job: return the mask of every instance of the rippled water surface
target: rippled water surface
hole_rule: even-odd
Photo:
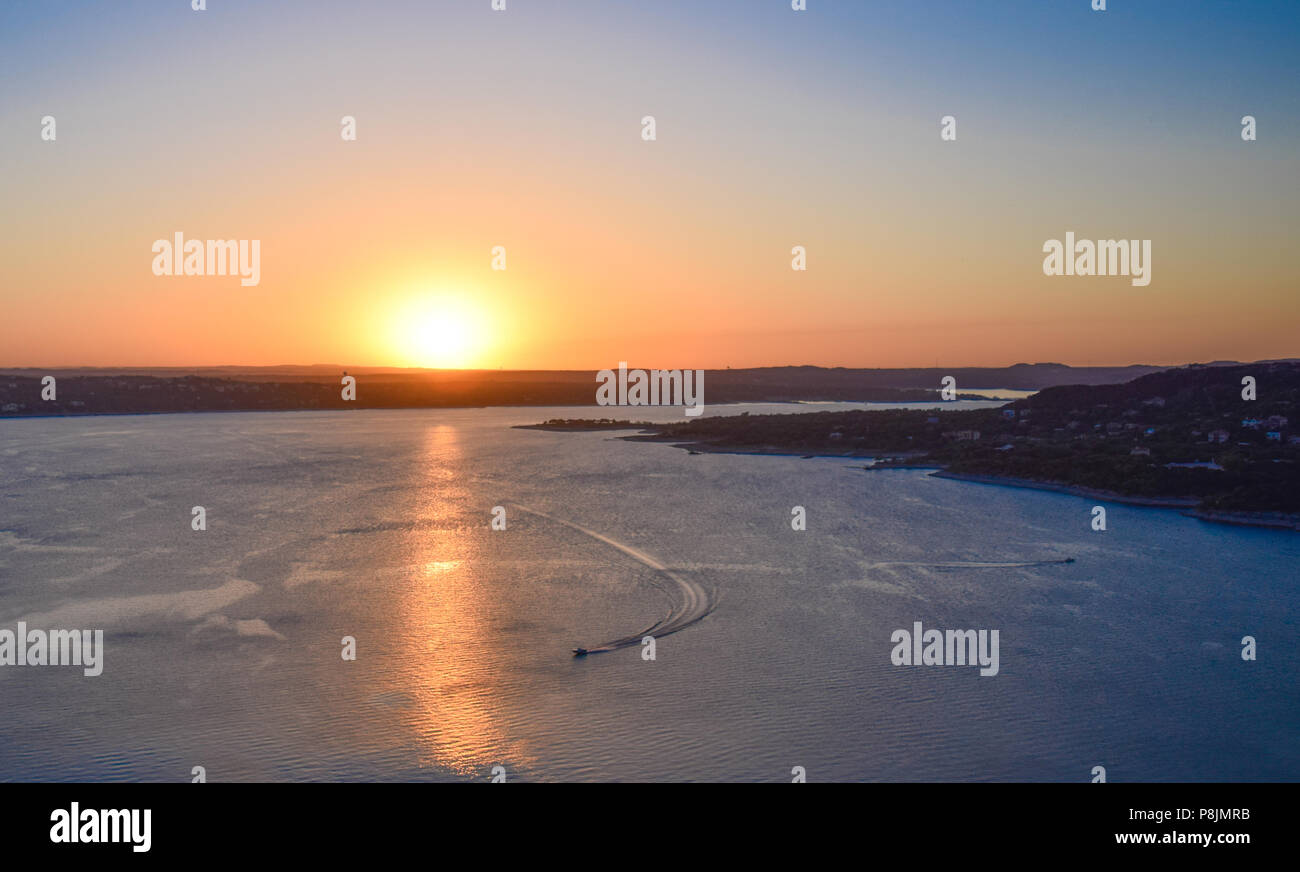
[[[591,409],[490,409],[134,416],[0,421],[0,627],[104,628],[105,673],[90,679],[74,668],[0,667],[0,779],[183,780],[200,764],[210,780],[487,779],[498,764],[515,780],[787,780],[798,765],[814,780],[1089,780],[1092,766],[1105,765],[1110,781],[1300,779],[1297,619],[1300,534],[1205,524],[1170,511],[1110,505],[1107,532],[1090,531],[1092,499],[929,478],[924,471],[863,471],[861,460],[701,454],[599,434],[510,429],[550,417],[591,416]],[[917,621],[927,628],[999,629],[1001,670],[892,666],[890,634]],[[653,627],[678,630],[656,639],[656,660],[643,659],[636,634]],[[575,659],[570,649],[631,640],[633,645]],[[208,530],[190,530],[191,506],[206,507]],[[808,531],[790,529],[791,507],[806,506]],[[1243,635],[1258,639],[1258,661],[1240,659]],[[357,661],[340,658],[342,636],[356,637]],[[506,508],[507,530],[490,530],[493,506]]]

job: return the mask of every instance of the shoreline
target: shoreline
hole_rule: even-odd
[[[1181,509],[1180,514],[1203,522],[1262,528],[1300,531],[1300,516],[1281,512],[1237,511],[1202,508],[1197,501],[1187,498],[1136,497],[1092,488],[1010,477],[946,472],[942,470],[930,474],[934,477],[979,484],[1040,490],[1090,498],[1127,505],[1150,508]]]
[[[745,448],[721,446],[715,443],[701,442],[677,442],[658,435],[639,435],[616,437],[624,441],[643,442],[662,444],[685,450],[693,454],[729,454],[759,456],[774,456],[793,457],[803,459],[825,458],[832,459],[872,459],[882,452],[871,453],[859,450],[843,453],[805,453],[776,446],[750,447]]]
[[[1193,498],[1162,497],[1144,497],[1127,495],[1105,490],[1055,482],[1004,476],[949,472],[944,467],[937,472],[931,473],[932,477],[992,485],[1027,488],[1092,498],[1110,502],[1146,507],[1196,509],[1202,504]]]
[[[929,470],[929,476],[961,482],[1046,491],[1139,507],[1181,510],[1180,514],[1203,522],[1262,528],[1300,531],[1300,516],[1279,512],[1217,510],[1203,507],[1197,499],[1173,497],[1143,497],[1064,483],[1004,476],[951,472],[939,463],[903,463],[859,467],[864,471],[903,470]],[[659,442],[697,454],[735,454],[755,456],[779,456],[805,458],[869,459],[883,455],[899,458],[899,452],[857,452],[846,454],[805,454],[775,447],[742,450],[709,443],[682,443],[649,436],[623,436],[618,438],[630,441]]]
[[[0,413],[0,422],[35,419],[138,416],[148,415],[307,412],[396,411],[502,409],[586,409],[599,410],[608,407],[544,403],[492,403],[482,404],[356,406],[352,407],[299,407],[232,409],[176,409],[121,411],[69,411],[35,414],[7,412]],[[741,401],[709,403],[710,406],[725,407],[763,405],[878,405],[899,405],[892,401],[864,402],[833,400],[745,400]],[[582,432],[606,429],[645,429],[664,425],[657,422],[647,422],[620,427],[559,427],[547,425],[543,423],[510,425],[518,429],[554,430],[558,432]],[[978,400],[984,402],[1003,402],[1000,400]]]
[[[1183,512],[1185,516],[1209,523],[1219,523],[1229,525],[1291,530],[1300,532],[1300,515],[1277,512],[1268,512],[1226,511],[1210,509],[1197,509]]]
[[[864,471],[901,470],[928,470],[932,477],[978,484],[1039,490],[1139,507],[1179,509],[1184,516],[1205,522],[1300,532],[1300,515],[1269,511],[1223,510],[1203,507],[1197,499],[1181,497],[1141,497],[1077,485],[1006,476],[951,472],[941,463],[888,463],[859,467]],[[802,459],[872,460],[879,457],[905,460],[910,456],[924,455],[924,452],[905,453],[856,449],[842,453],[817,452],[806,454],[778,446],[742,447],[703,442],[676,442],[654,432],[655,422],[613,422],[605,425],[555,426],[542,423],[511,425],[511,429],[526,429],[561,432],[640,431],[636,434],[615,437],[621,440],[664,444],[687,451],[691,454],[726,454],[792,457]],[[146,416],[174,414],[232,414],[254,412],[310,412],[357,411],[362,409],[228,409],[127,412],[92,412],[33,415],[0,416],[0,421],[31,419]],[[539,408],[535,406],[444,406],[370,407],[368,411],[463,410],[493,408]]]

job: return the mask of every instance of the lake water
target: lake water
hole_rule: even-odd
[[[186,780],[202,765],[209,780],[488,780],[497,765],[513,780],[788,780],[797,765],[813,780],[1088,780],[1098,764],[1112,781],[1300,779],[1300,647],[1296,643],[1300,534],[1201,523],[1170,511],[1108,504],[1108,530],[1090,530],[1092,499],[930,478],[924,471],[863,471],[861,460],[704,454],[617,439],[614,433],[550,433],[509,427],[553,417],[595,417],[593,409],[502,409],[164,415],[0,421],[0,627],[103,628],[106,650],[102,676],[62,667],[0,667],[0,780]],[[893,666],[891,634],[918,621],[927,628],[1000,630],[1000,673],[982,677],[976,667]],[[640,644],[578,659],[569,653],[704,611],[708,616],[656,641],[655,660],[643,659]],[[710,408],[712,413],[792,411],[792,406]],[[206,507],[207,531],[191,531],[191,506]],[[807,531],[791,530],[791,507],[806,507]],[[1241,638],[1256,637],[1258,660],[1242,661]],[[493,506],[506,508],[507,530],[490,529]],[[342,636],[356,638],[356,661],[341,658]],[[681,410],[661,409],[632,417],[678,419]]]

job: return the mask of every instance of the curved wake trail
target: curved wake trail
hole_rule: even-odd
[[[695,581],[682,577],[646,553],[575,523],[516,503],[510,503],[520,510],[564,525],[611,546],[654,570],[674,583],[673,587],[661,586],[670,599],[670,610],[664,618],[640,632],[586,648],[587,653],[601,653],[639,644],[645,635],[659,637],[671,634],[692,625],[711,613],[716,603],[714,599],[704,587]]]

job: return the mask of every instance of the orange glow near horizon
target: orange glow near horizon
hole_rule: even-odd
[[[404,14],[377,15],[367,4],[334,3],[326,16],[305,0],[273,4],[227,4],[220,16],[155,11],[152,4],[91,4],[67,17],[59,4],[6,4],[28,29],[0,27],[0,38],[31,99],[0,101],[0,368],[171,367],[312,365],[527,370],[601,370],[622,361],[659,368],[1008,366],[1020,362],[1163,365],[1300,356],[1300,304],[1294,262],[1300,165],[1288,41],[1246,59],[1172,39],[1161,51],[1187,53],[1139,97],[1129,89],[1153,60],[1107,41],[1043,50],[1038,27],[1075,27],[1074,4],[1045,4],[1028,32],[998,26],[971,40],[967,24],[989,25],[979,6],[931,18],[930,4],[841,4],[794,18],[769,4],[740,4],[756,39],[711,39],[736,26],[727,4],[557,4],[501,17],[474,5],[394,0]],[[1044,276],[1042,245],[1069,232],[1081,239],[1151,239],[1152,283],[1135,288],[1126,277]],[[259,240],[259,283],[245,287],[239,275],[154,275],[152,243],[180,232],[188,240]],[[1259,141],[1243,142],[1236,121],[1248,110],[1260,116]],[[939,119],[956,105],[961,139],[941,141]],[[38,123],[47,110],[58,116],[58,140],[43,141]],[[1154,13],[1141,32],[1164,43],[1167,21]],[[1224,12],[1212,30],[1242,26],[1250,17]],[[1250,80],[1248,107],[1221,93]],[[641,118],[658,117],[657,140],[643,140]],[[807,270],[792,270],[792,247],[806,249]],[[356,118],[356,140],[341,137],[341,117]],[[492,269],[496,248],[508,250],[508,269]],[[1061,93],[1079,97],[1063,117]]]

